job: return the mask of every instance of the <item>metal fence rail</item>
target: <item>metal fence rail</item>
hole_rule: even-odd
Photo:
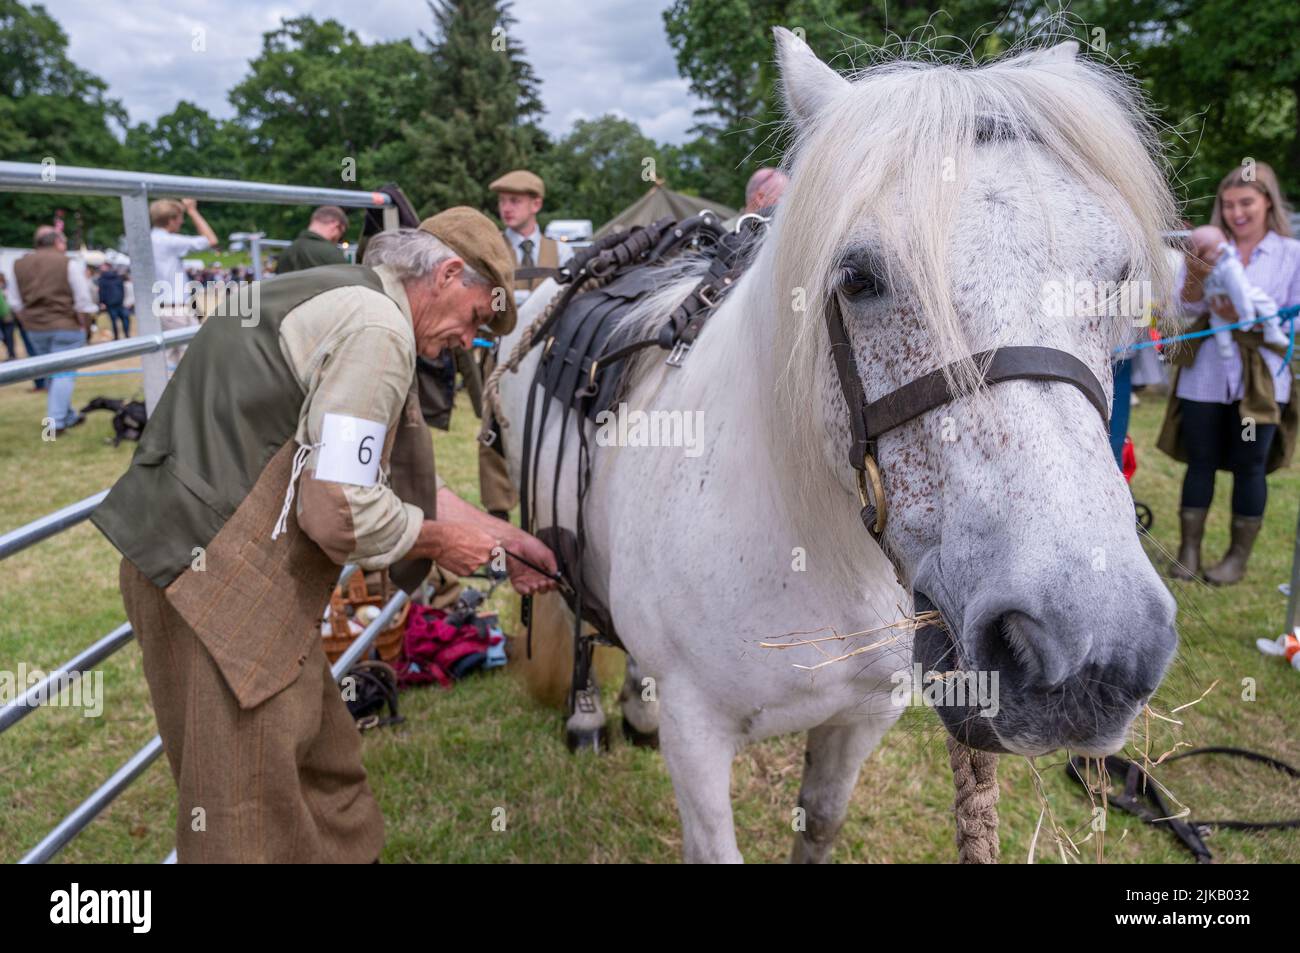
[[[133,627],[128,623],[124,623],[53,671],[21,696],[0,709],[0,734],[11,727],[48,699],[50,688],[64,684],[67,679],[80,677],[134,639]]]
[[[120,196],[132,276],[136,289],[138,337],[0,364],[0,386],[140,355],[147,411],[151,414],[167,382],[166,348],[191,340],[199,331],[198,326],[162,331],[158,312],[151,306],[155,275],[148,210],[151,197],[174,195],[207,200],[375,208],[383,209],[384,229],[397,228],[397,210],[388,196],[379,192],[317,188],[29,163],[0,162],[0,192]],[[69,814],[20,861],[24,863],[46,862],[65,846],[144,771],[163,751],[157,734]],[[123,623],[42,679],[23,694],[0,709],[0,733],[13,726],[45,701],[51,688],[86,674],[135,637],[131,625]],[[0,536],[0,560],[85,521],[108,494],[104,490]],[[333,669],[337,680],[370,647],[378,633],[396,614],[409,597],[399,590]],[[344,583],[357,567],[349,565],[341,574],[340,583]]]
[[[32,163],[0,162],[0,192],[25,192],[117,196],[121,198],[131,272],[137,299],[136,317],[142,337],[154,336],[162,331],[159,317],[152,307],[140,305],[151,300],[156,276],[148,208],[152,196],[179,195],[207,200],[304,205],[335,204],[343,207],[382,208],[385,228],[397,228],[397,209],[385,193],[342,189],[315,188],[203,178]],[[152,414],[167,380],[165,356],[159,351],[146,354],[142,363],[146,408]]]
[[[265,271],[264,251],[270,249],[283,249],[291,246],[294,241],[285,239],[272,239],[259,232],[236,232],[229,236],[231,242],[239,241],[248,242],[254,280],[263,280]],[[358,245],[344,245],[337,246],[349,261],[355,263]]]
[[[44,355],[0,363],[0,386],[114,361],[133,356],[159,353],[169,347],[190,341],[198,334],[200,327],[192,326],[91,345]]]
[[[20,864],[46,863],[65,846],[137,778],[162,752],[160,736],[155,735],[90,796],[65,817],[46,837],[20,860]],[[336,681],[341,680],[359,659],[368,652],[381,630],[387,626],[409,600],[408,594],[399,589],[384,606],[379,615],[365,629],[332,667],[331,671]],[[340,580],[341,586],[357,567],[351,565],[345,568]],[[175,862],[174,850],[163,863]],[[127,638],[129,642],[130,627],[126,624]]]

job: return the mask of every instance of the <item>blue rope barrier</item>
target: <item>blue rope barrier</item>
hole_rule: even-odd
[[[1275,318],[1289,325],[1288,337],[1289,341],[1283,368],[1290,364],[1294,355],[1296,340],[1296,320],[1300,313],[1300,305],[1293,305],[1282,308],[1274,315],[1253,318],[1199,331],[1135,343],[1114,349],[1116,355],[1123,356],[1145,348],[1158,346],[1207,337],[1221,331],[1228,331],[1252,326]]]

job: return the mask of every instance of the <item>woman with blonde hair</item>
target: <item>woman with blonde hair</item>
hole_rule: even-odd
[[[1262,522],[1267,496],[1266,474],[1290,463],[1297,435],[1297,402],[1292,399],[1292,370],[1286,359],[1288,348],[1264,341],[1263,323],[1232,331],[1234,347],[1222,352],[1209,336],[1183,343],[1172,357],[1177,373],[1158,447],[1188,465],[1183,484],[1181,507],[1181,543],[1172,576],[1186,580],[1202,576],[1200,551],[1217,469],[1233,473],[1231,543],[1223,560],[1203,571],[1204,579],[1218,585],[1234,584],[1244,577],[1248,560]],[[1222,230],[1239,257],[1249,282],[1283,307],[1300,303],[1300,242],[1291,237],[1290,211],[1270,165],[1248,160],[1224,176],[1217,190],[1210,223]],[[1228,297],[1216,295],[1207,300],[1203,285],[1213,266],[1189,250],[1178,272],[1178,300],[1191,332],[1208,329],[1211,313],[1230,322],[1241,320]]]

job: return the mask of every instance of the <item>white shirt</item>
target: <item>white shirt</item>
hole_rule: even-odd
[[[170,232],[162,228],[154,227],[150,233],[154,259],[154,275],[156,283],[165,283],[165,287],[159,285],[158,302],[164,305],[184,303],[184,286],[187,279],[181,262],[186,253],[205,250],[212,246],[204,236],[184,235]]]
[[[96,314],[99,310],[93,299],[89,280],[86,275],[84,265],[78,258],[68,258],[68,280],[73,296],[73,305],[76,312],[83,314]],[[23,308],[18,282],[16,280],[8,284],[5,290],[6,298],[15,314]]]

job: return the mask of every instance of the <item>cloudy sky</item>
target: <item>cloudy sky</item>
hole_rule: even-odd
[[[150,121],[172,109],[180,98],[193,101],[218,117],[232,115],[225,93],[245,75],[247,62],[260,51],[262,33],[275,28],[281,19],[310,13],[317,19],[337,18],[368,41],[411,37],[420,47],[419,31],[429,32],[433,22],[422,0],[42,0],[69,36],[71,59],[108,81],[111,95],[123,101],[132,122]],[[660,16],[668,0],[519,0],[512,10],[519,22],[513,29],[541,81],[546,114],[542,124],[553,136],[566,132],[574,120],[612,112],[636,121],[647,135],[659,141],[680,142],[686,138],[696,103],[677,71]],[[206,52],[194,53],[190,44],[197,28],[205,30]]]

